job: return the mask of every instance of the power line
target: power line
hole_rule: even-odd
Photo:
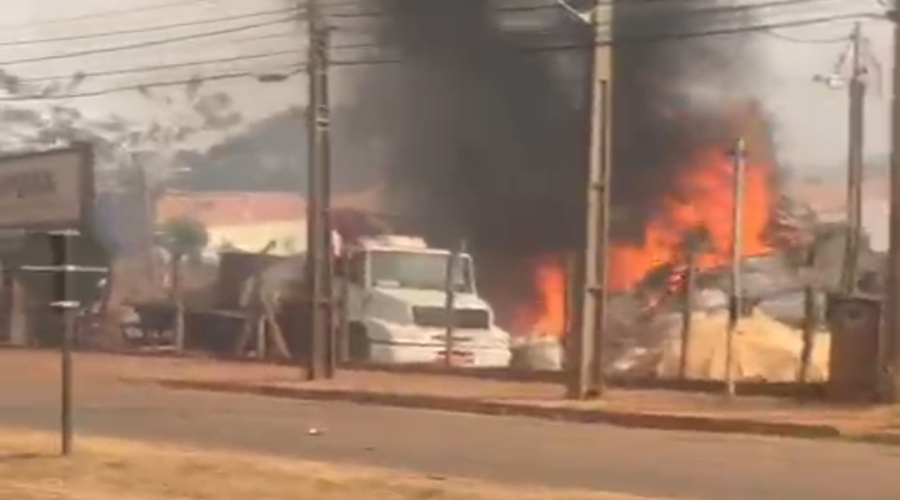
[[[65,100],[75,98],[97,97],[114,93],[130,91],[143,91],[154,88],[169,87],[214,81],[218,81],[245,78],[261,78],[265,73],[241,71],[185,79],[151,82],[119,86],[93,91],[88,91],[55,95],[15,96],[8,96],[0,97],[0,102],[42,101],[51,100]],[[286,73],[281,74],[285,79],[297,74],[305,69],[305,65],[295,65]]]
[[[77,57],[126,51],[180,42],[238,32],[279,24],[295,20],[292,16],[263,22],[186,35],[134,43],[91,49],[60,54],[55,54],[14,60],[0,61],[0,66],[35,63]]]
[[[675,41],[708,36],[714,36],[765,31],[781,28],[821,24],[848,19],[871,18],[875,15],[855,13],[857,14],[834,15],[829,17],[780,22],[757,25],[689,33],[663,34],[652,37],[618,37],[614,40],[597,41],[601,45],[609,45],[621,43]],[[258,72],[243,71],[234,73],[219,74],[180,80],[141,83],[86,92],[70,93],[62,95],[14,96],[0,97],[1,102],[18,101],[64,100],[74,98],[94,97],[118,92],[184,85],[192,83],[252,77],[259,78],[264,75]],[[331,63],[332,66],[373,66],[405,63],[400,59],[368,59],[336,60]],[[522,51],[535,53],[539,52],[558,51],[587,48],[591,44],[569,44],[564,45],[537,47],[521,47]],[[285,79],[302,71],[305,65],[293,67],[287,74],[278,75]]]
[[[824,17],[807,18],[788,21],[777,21],[760,24],[739,26],[682,33],[664,33],[653,35],[630,36],[623,34],[615,34],[614,39],[598,40],[595,44],[585,43],[566,43],[554,45],[525,47],[520,48],[526,52],[548,52],[590,48],[594,45],[607,46],[616,44],[635,43],[649,43],[669,41],[674,41],[713,36],[761,32],[768,34],[777,29],[819,25],[846,20],[873,19],[883,20],[885,16],[864,12],[835,14]],[[370,48],[380,48],[382,47],[373,43]],[[674,1],[694,1],[692,0],[670,0]],[[644,1],[663,1],[661,0],[640,0]],[[611,27],[613,23],[604,23]],[[364,48],[361,44],[358,48]]]
[[[293,20],[289,18],[270,22],[231,28],[209,32],[191,34],[183,36],[118,46],[87,50],[62,54],[57,54],[0,62],[7,65],[34,63],[83,56],[129,50],[189,40],[198,38],[242,31]],[[264,15],[284,13],[297,10],[295,8],[289,8],[223,17],[212,19],[141,28],[100,33],[95,33],[73,36],[9,42],[0,42],[0,46],[9,46],[113,36],[121,34],[146,32],[220,22]],[[734,12],[738,9],[757,9],[775,6],[806,3],[819,0],[773,0],[768,2],[738,6],[732,6],[715,9],[708,9],[697,13]],[[505,9],[534,9],[542,6],[530,6],[528,7],[508,7]],[[641,0],[640,2],[649,3],[663,0]],[[283,35],[268,35],[267,37],[275,38]],[[668,0],[684,2],[693,0]],[[357,14],[363,16],[371,16],[374,14]]]
[[[165,2],[136,7],[98,11],[75,16],[42,20],[37,20],[32,22],[22,23],[0,24],[0,29],[26,29],[38,26],[43,26],[94,19],[154,11],[180,7],[187,5],[205,3],[212,3],[211,0],[179,0],[177,1]]]
[[[34,77],[23,77],[18,81],[25,82],[41,82],[80,78],[90,78],[123,75],[167,70],[171,69],[188,68],[212,64],[218,64],[276,57],[287,55],[297,55],[298,50],[282,50],[278,51],[222,58],[199,60],[177,63],[131,67],[127,68],[86,72],[77,72],[72,74]]]
[[[109,37],[123,35],[145,33],[180,28],[197,26],[244,19],[268,15],[296,12],[298,8],[283,8],[281,9],[255,12],[208,19],[129,29],[115,30],[57,37],[10,41],[0,41],[0,47],[7,46],[13,46],[32,45],[68,41],[74,41]]]
[[[71,74],[30,77],[22,77],[17,80],[22,83],[45,82],[79,78],[83,79],[89,78],[124,75],[193,67],[214,64],[219,64],[269,58],[290,55],[296,55],[302,51],[296,49],[288,49],[230,57],[188,61],[179,63],[139,66],[126,68],[81,72],[75,72]],[[332,46],[331,49],[346,49],[371,48],[375,46],[367,42],[358,44],[341,44]],[[303,61],[298,61],[299,65]]]
[[[720,6],[683,12],[685,16],[734,14],[772,8],[804,5],[812,3],[831,2],[838,0],[768,0],[768,1],[735,5]],[[557,4],[542,6],[514,7],[499,7],[500,12],[536,10],[550,8],[561,8]],[[620,5],[645,4],[656,4],[664,1],[672,3],[691,3],[699,0],[632,0]],[[355,13],[344,15],[338,15],[332,14],[331,17],[378,17],[388,15],[385,11],[380,13]],[[608,20],[599,25],[612,27],[616,22],[612,20]],[[860,12],[861,16],[867,15]],[[617,3],[616,9],[620,8]],[[341,29],[347,31],[346,27]]]
[[[846,35],[824,38],[801,38],[789,36],[772,30],[763,31],[764,33],[774,38],[792,43],[816,45],[827,45],[841,43],[845,43],[850,40],[850,36]]]
[[[598,41],[594,44],[572,43],[540,47],[531,47],[526,50],[537,52],[582,49],[598,45],[603,47],[621,43],[648,43],[694,39],[709,36],[715,36],[769,31],[773,29],[793,27],[809,26],[829,23],[844,20],[875,19],[884,19],[884,16],[868,13],[848,13],[815,18],[811,18],[789,21],[774,22],[756,25],[714,29],[684,33],[666,33],[657,35],[639,36],[625,36],[617,35],[612,39]]]
[[[828,2],[837,0],[769,0],[767,1],[751,2],[739,4],[710,6],[706,8],[696,8],[685,13],[709,13],[735,11],[745,11],[786,6],[797,6],[806,4]],[[709,0],[632,0],[624,2],[620,0],[599,0],[598,6],[610,6],[615,5],[616,10],[622,10],[626,12],[631,8],[643,8],[659,6],[665,3],[670,4],[691,4]],[[493,12],[509,13],[514,12],[533,12],[563,9],[557,3],[541,5],[517,6],[502,6],[492,9]],[[357,18],[380,17],[390,15],[389,11],[382,11],[334,13],[327,14],[329,17],[340,18]],[[362,5],[357,2],[326,3],[325,8],[331,8],[337,6],[351,6],[358,7]]]

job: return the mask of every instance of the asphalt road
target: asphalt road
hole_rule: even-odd
[[[439,476],[467,476],[511,483],[583,488],[694,500],[895,500],[900,497],[900,449],[848,443],[735,437],[709,434],[622,429],[608,426],[568,424],[512,418],[470,416],[335,403],[305,402],[171,390],[145,385],[106,384],[102,387],[78,387],[76,429],[85,434],[172,441],[337,462],[349,462],[403,469]],[[0,426],[54,429],[58,422],[57,389],[51,380],[20,384],[0,383]],[[322,430],[319,435],[309,435],[311,427]]]

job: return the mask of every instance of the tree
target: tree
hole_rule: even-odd
[[[222,133],[243,123],[243,116],[233,109],[233,99],[225,92],[204,93],[204,80],[197,76],[177,93],[165,92],[147,87],[136,86],[133,91],[154,104],[155,117],[137,122],[115,114],[101,118],[86,117],[75,104],[60,104],[59,98],[76,95],[83,86],[90,83],[93,77],[78,71],[67,79],[60,79],[44,84],[36,84],[0,69],[0,93],[13,98],[21,98],[23,103],[0,105],[0,147],[5,151],[44,149],[76,142],[86,142],[93,145],[97,171],[98,190],[114,189],[130,184],[132,176],[123,176],[128,170],[137,163],[142,166],[175,167],[179,156],[193,150],[187,143],[204,133]],[[151,184],[155,183],[162,171],[150,176]],[[139,151],[143,156],[138,162],[132,156]]]
[[[207,229],[201,222],[188,218],[179,218],[168,221],[164,224],[161,232],[163,245],[168,251],[170,255],[171,277],[171,298],[175,307],[174,328],[176,349],[180,352],[184,350],[185,344],[185,316],[182,285],[182,263],[185,256],[197,256],[207,245],[209,241],[209,235]]]

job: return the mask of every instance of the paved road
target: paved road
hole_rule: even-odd
[[[412,470],[432,475],[465,476],[510,482],[588,488],[644,495],[701,500],[896,500],[900,494],[900,449],[856,444],[748,438],[691,433],[630,430],[596,425],[588,426],[509,418],[468,416],[337,403],[315,403],[166,390],[153,386],[116,385],[78,389],[77,430],[89,434],[167,440],[339,462],[350,462]],[[51,429],[57,424],[56,387],[46,379],[15,388],[0,382],[0,424]],[[320,436],[308,435],[310,427],[324,430]]]

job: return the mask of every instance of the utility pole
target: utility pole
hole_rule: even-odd
[[[840,287],[845,294],[852,294],[856,288],[860,247],[862,216],[862,188],[864,160],[864,113],[866,86],[864,79],[866,71],[862,57],[863,43],[861,24],[857,22],[853,30],[850,57],[850,75],[848,81],[849,106],[848,129],[847,202],[848,228]]]
[[[681,341],[681,356],[679,366],[679,379],[683,380],[687,380],[688,376],[691,347],[691,341],[693,330],[693,310],[695,301],[696,289],[696,252],[692,242],[688,242],[686,253],[686,262],[682,294],[682,318]]]
[[[603,342],[606,314],[605,308],[607,297],[606,283],[609,230],[611,139],[611,50],[609,46],[597,43],[611,13],[610,7],[605,6],[602,12],[600,2],[595,2],[590,17],[593,44],[589,72],[590,83],[588,88],[591,101],[590,110],[589,157],[587,191],[587,206],[582,288],[577,333],[572,346],[572,359],[569,364],[571,372],[567,382],[567,398],[578,400],[601,396],[604,391]]]
[[[135,169],[135,178],[137,185],[137,189],[141,198],[143,221],[145,225],[144,237],[145,241],[149,279],[152,284],[156,286],[158,275],[156,268],[156,258],[155,254],[156,242],[156,222],[155,211],[153,205],[153,197],[151,193],[144,164],[137,157],[134,153],[130,153],[131,167]]]
[[[746,153],[746,144],[744,138],[739,138],[733,152],[734,166],[733,189],[731,273],[729,305],[729,317],[726,335],[726,347],[725,376],[726,396],[730,398],[734,397],[736,393],[734,366],[734,342],[742,311],[742,278],[741,274],[743,245],[742,237],[743,223],[744,184]]]
[[[900,10],[895,2],[889,15],[894,24],[893,73],[891,104],[891,128],[890,205],[890,242],[887,266],[887,288],[882,307],[885,318],[885,333],[882,337],[886,342],[889,353],[885,372],[886,378],[885,396],[886,402],[897,404],[900,400],[900,313],[897,306],[900,301]]]
[[[332,321],[331,306],[333,302],[330,274],[332,267],[331,237],[328,210],[329,194],[329,146],[328,65],[328,28],[321,16],[317,0],[308,0],[306,12],[308,19],[308,73],[307,140],[308,156],[307,265],[306,294],[309,299],[309,327],[310,343],[307,378],[312,381],[330,376],[333,371],[329,346],[331,342]]]

